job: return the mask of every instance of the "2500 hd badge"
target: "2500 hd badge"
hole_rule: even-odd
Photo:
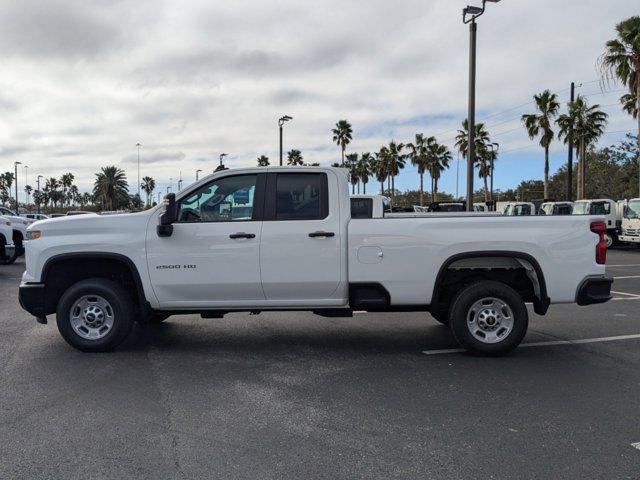
[[[158,265],[157,264],[156,269],[161,270],[170,270],[189,269],[196,269],[197,267],[196,265],[190,264],[181,265],[179,264],[175,264],[173,265]]]

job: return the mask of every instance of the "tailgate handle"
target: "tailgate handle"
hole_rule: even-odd
[[[238,232],[238,233],[231,234],[230,233],[229,238],[233,239],[248,238],[246,239],[255,238],[255,234],[251,233]]]
[[[332,232],[316,231],[317,232],[312,232],[307,235],[312,238],[321,237],[334,237],[336,233]]]

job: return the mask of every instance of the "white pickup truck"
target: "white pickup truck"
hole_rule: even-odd
[[[539,315],[546,313],[550,303],[576,303],[584,305],[609,301],[611,280],[605,276],[605,226],[600,216],[545,217],[449,216],[352,219],[346,170],[320,167],[271,167],[220,171],[166,198],[164,204],[142,213],[108,216],[76,216],[37,222],[29,227],[26,245],[26,266],[19,292],[20,304],[43,324],[47,315],[56,313],[58,329],[68,343],[83,351],[109,351],[125,340],[135,321],[158,322],[174,314],[199,314],[205,318],[218,318],[231,311],[304,310],[327,316],[350,316],[354,310],[381,311],[428,311],[440,322],[448,325],[459,343],[472,352],[485,355],[503,355],[519,345],[528,327],[527,301]]]

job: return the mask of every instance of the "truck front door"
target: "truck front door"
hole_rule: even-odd
[[[216,179],[201,187],[178,202],[178,220],[173,225],[173,234],[169,237],[158,237],[155,233],[155,225],[151,225],[147,237],[147,262],[153,288],[161,307],[214,307],[227,307],[259,304],[265,300],[261,284],[259,260],[264,190],[267,174],[231,174]]]

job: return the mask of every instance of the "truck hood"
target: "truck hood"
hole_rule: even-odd
[[[36,221],[29,226],[28,231],[37,230],[42,232],[43,236],[74,235],[99,234],[99,233],[110,234],[141,229],[145,229],[149,218],[154,209],[142,212],[101,216],[99,215],[80,215],[60,217]]]

